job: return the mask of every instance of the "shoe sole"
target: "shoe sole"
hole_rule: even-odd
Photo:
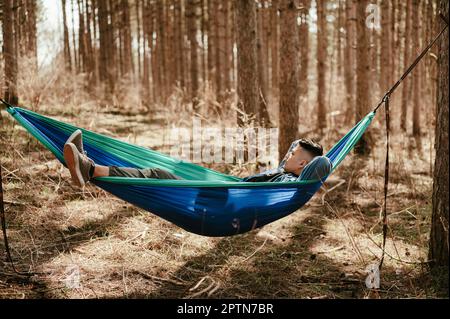
[[[78,151],[75,145],[73,144],[65,144],[64,147],[64,158],[66,162],[66,164],[70,172],[72,180],[77,186],[82,187],[85,185],[84,181],[82,177],[81,172],[79,168],[79,160],[78,156],[74,156]]]

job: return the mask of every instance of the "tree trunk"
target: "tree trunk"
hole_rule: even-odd
[[[342,75],[343,64],[342,47],[342,41],[341,30],[343,26],[342,18],[343,14],[343,8],[342,0],[338,0],[338,6],[337,11],[338,9],[337,28],[336,32],[337,34],[337,74],[339,79]]]
[[[326,112],[327,112],[325,103],[326,89],[326,85],[325,81],[326,77],[326,65],[327,47],[327,43],[326,20],[326,16],[324,11],[326,6],[326,0],[322,0],[320,1],[316,1],[317,9],[317,82],[317,100],[318,106],[317,110],[318,114],[317,119],[317,127],[322,133],[324,128],[326,128]]]
[[[404,38],[404,49],[403,56],[404,54],[403,61],[405,71],[410,62],[410,47],[411,25],[411,20],[412,0],[407,0],[405,10],[406,10]],[[401,107],[400,126],[402,131],[406,133],[407,127],[407,118],[408,104],[410,97],[411,81],[407,78],[403,83],[402,92]]]
[[[183,28],[182,9],[182,5],[180,1],[175,1],[175,30],[176,46],[175,50],[177,70],[177,80],[179,81],[179,85],[183,88],[185,88],[185,82],[184,59],[183,60],[184,53],[184,37]],[[208,45],[209,43],[209,37],[208,39]]]
[[[86,22],[86,35],[85,37],[86,41],[87,63],[87,71],[89,75],[88,79],[89,85],[89,90],[92,91],[96,87],[97,83],[97,78],[96,63],[95,59],[96,55],[96,52],[94,52],[94,46],[92,42],[93,41],[91,29],[91,21],[93,21],[95,25],[95,16],[93,20],[93,15],[96,15],[92,5],[93,4],[89,5],[90,0],[85,0]],[[95,37],[94,40],[95,42]]]
[[[122,0],[121,4],[122,18],[122,22],[121,20],[122,25],[123,37],[123,56],[124,70],[124,74],[133,73],[134,69],[133,67],[132,52],[132,46],[131,48],[132,42],[131,30],[130,19],[130,9],[129,5],[128,0]]]
[[[393,0],[382,0],[381,5],[381,67],[380,65],[381,72],[379,85],[381,93],[385,92],[388,88],[391,83],[390,79],[392,70],[391,65],[391,38],[390,19],[391,13],[389,3]]]
[[[236,5],[236,30],[240,30],[237,33],[237,63],[238,81],[237,85],[238,101],[238,106],[237,121],[238,125],[242,126],[248,122],[256,120],[257,112],[258,95],[257,72],[257,59],[256,36],[256,10],[254,1],[250,0],[237,0]]]
[[[76,44],[75,29],[75,22],[74,17],[75,19],[74,6],[74,0],[71,0],[71,14],[72,20],[71,18],[72,28],[72,43],[74,60],[74,64],[76,72],[79,72],[79,59],[78,52]]]
[[[448,124],[449,120],[448,107],[449,103],[448,98],[448,66],[448,29],[440,38],[438,66],[439,72],[436,123],[436,139],[435,143],[436,153],[435,165],[433,181],[433,209],[431,221],[430,247],[428,256],[430,260],[433,260],[432,266],[448,266],[449,258],[448,254],[449,248],[448,235],[449,187],[448,171],[449,163],[449,145],[448,136],[449,128]],[[441,0],[439,6],[440,11],[445,15],[448,22],[448,0]],[[439,28],[444,28],[444,23],[441,21]]]
[[[230,75],[230,58],[231,54],[230,45],[231,39],[229,18],[230,14],[230,10],[231,2],[228,0],[224,0],[222,5],[224,6],[223,13],[224,24],[223,41],[223,79],[224,89],[227,96],[231,88]]]
[[[413,88],[413,95],[412,99],[413,107],[413,128],[412,133],[417,142],[417,148],[421,149],[420,137],[421,133],[420,120],[420,105],[421,101],[420,94],[420,76],[421,70],[419,66],[412,72]],[[420,33],[419,24],[420,19],[417,19],[413,25],[414,25],[412,36],[412,46],[415,50],[412,52],[417,52],[419,47],[419,31]],[[413,4],[412,8],[414,17],[419,17],[419,0],[413,0]]]
[[[278,2],[281,0],[272,0],[271,3],[271,36],[271,75],[272,94],[274,97],[278,97],[279,77],[279,58],[278,54],[279,42],[279,31]]]
[[[306,102],[308,97],[308,77],[309,55],[310,46],[309,43],[309,27],[307,19],[309,12],[311,0],[302,0],[301,6],[303,7],[301,15],[301,20],[299,28],[300,57],[300,68],[299,72],[300,90],[300,95]]]
[[[221,24],[220,5],[224,5],[221,0],[213,0],[214,4],[215,17],[214,22],[214,30],[215,30],[214,34],[215,54],[214,53],[215,59],[215,86],[216,98],[219,99],[222,91],[222,80],[221,57],[221,49],[222,51],[221,42],[222,32],[221,28]]]
[[[369,55],[369,51],[367,35],[366,18],[365,10],[368,4],[368,0],[356,0],[356,19],[357,49],[356,60],[357,64],[356,79],[357,94],[356,95],[356,120],[360,119],[368,113],[369,99],[369,80],[368,75],[370,71],[370,65],[368,59]],[[371,146],[371,140],[370,131],[366,131],[361,138],[355,148],[356,153],[360,155],[365,155],[369,154]]]
[[[439,68],[438,85],[437,112],[436,117],[436,136],[435,147],[436,151],[434,177],[433,182],[432,209],[431,231],[429,249],[429,259],[433,261],[432,266],[449,266],[449,235],[448,231],[449,223],[449,107],[449,43],[449,35],[448,30],[441,36],[439,47],[438,70]],[[445,0],[441,0],[439,6],[440,11],[445,15],[448,22],[449,2]],[[440,29],[444,26],[444,22],[440,22]]]
[[[397,39],[397,35],[396,28],[398,27],[400,19],[399,16],[399,9],[398,11],[399,2],[396,0],[392,0],[392,6],[390,24],[391,32],[390,30],[391,48],[390,56],[391,58],[391,79],[390,77],[391,82],[389,85],[393,84],[392,82],[398,77],[397,74],[398,52]]]
[[[354,44],[354,30],[355,8],[353,0],[346,0],[345,3],[346,25],[346,29],[344,59],[344,82],[345,86],[346,106],[347,107],[345,117],[345,121],[347,124],[353,121],[353,116],[355,112],[355,93],[354,78],[355,70],[354,66],[355,58],[353,46]]]
[[[259,117],[260,121],[260,125],[265,126],[270,126],[270,121],[269,114],[267,108],[267,90],[268,90],[266,74],[266,68],[265,61],[266,59],[263,40],[263,16],[264,10],[261,6],[257,10],[257,57],[258,63],[257,67],[258,71],[258,88],[259,108],[260,112]]]
[[[29,57],[32,57],[33,61],[33,66],[37,68],[37,39],[36,12],[37,2],[33,0],[26,0],[27,20],[27,31],[28,43],[27,48],[28,52],[27,53]]]
[[[152,17],[149,5],[149,1],[147,0],[143,2],[142,13],[142,30],[143,45],[142,43],[143,51],[142,55],[143,57],[143,71],[142,78],[143,96],[144,104],[148,109],[152,95],[151,93],[150,80],[151,76],[150,69],[150,46],[149,42],[153,40],[149,36],[149,28],[151,21]]]
[[[85,32],[85,28],[84,13],[82,7],[82,0],[78,0],[77,2],[78,10],[78,18],[79,24],[78,22],[79,27],[78,31],[79,55],[79,67],[81,72],[85,72],[86,70],[86,61],[87,57],[85,45],[86,41],[85,36],[86,36]]]
[[[207,11],[208,15],[207,20],[207,37],[208,41],[207,52],[207,57],[208,79],[209,83],[212,89],[216,88],[215,87],[214,69],[215,61],[215,55],[214,57],[215,51],[215,37],[214,32],[215,34],[214,21],[215,16],[214,5],[212,0],[208,0],[207,3]]]
[[[193,108],[196,112],[198,103],[198,95],[199,83],[198,79],[199,75],[198,69],[199,65],[198,60],[198,45],[196,37],[198,20],[197,13],[196,13],[198,5],[197,0],[188,0],[186,4],[186,17],[189,25],[188,30],[188,37],[190,45],[190,79],[191,85],[190,96],[193,106]]]
[[[70,48],[69,38],[69,34],[67,25],[66,8],[66,0],[62,0],[63,21],[63,29],[64,49],[64,57],[66,68],[69,72],[72,68]]]
[[[294,0],[282,0],[280,3],[280,36],[282,40],[280,48],[280,64],[281,68],[280,73],[279,90],[280,94],[279,113],[279,160],[281,160],[286,152],[289,148],[293,140],[297,138],[299,113],[298,104],[298,54],[299,50],[297,24],[297,9]]]
[[[142,63],[141,62],[141,28],[140,7],[141,1],[136,1],[135,4],[136,23],[136,27],[137,47],[137,77],[140,82],[142,72],[141,67]]]
[[[3,46],[4,68],[4,73],[5,89],[4,96],[6,101],[14,105],[18,105],[17,86],[17,79],[16,56],[14,50],[14,36],[13,15],[12,0],[4,0],[3,3],[2,22],[3,38]]]

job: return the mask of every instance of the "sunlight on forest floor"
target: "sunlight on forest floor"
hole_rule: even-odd
[[[430,173],[429,138],[424,137],[422,155],[409,146],[411,141],[398,134],[392,138],[391,177],[388,206],[389,229],[385,261],[381,274],[381,289],[376,293],[365,288],[366,266],[379,260],[382,237],[380,215],[382,200],[385,148],[382,136],[373,154],[364,160],[349,156],[323,188],[328,189],[338,184],[341,179],[345,182],[327,194],[323,189],[302,209],[261,229],[233,237],[211,238],[191,234],[157,217],[120,200],[91,185],[82,191],[71,185],[69,174],[56,159],[4,113],[5,122],[0,143],[6,157],[2,159],[9,239],[18,269],[39,272],[30,283],[20,284],[0,275],[1,298],[16,297],[47,298],[147,298],[164,297],[187,298],[199,297],[278,298],[424,298],[442,297],[442,292],[429,275],[426,265],[431,208],[432,179]],[[96,131],[159,150],[163,145],[158,118],[148,121],[142,115],[89,113],[86,107],[77,118],[63,114],[55,117]],[[76,274],[76,282],[71,281]]]

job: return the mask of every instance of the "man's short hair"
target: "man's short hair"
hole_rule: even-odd
[[[320,156],[324,155],[323,154],[323,148],[320,144],[316,142],[311,139],[307,138],[303,138],[298,140],[300,146],[307,151],[313,155],[313,157]]]

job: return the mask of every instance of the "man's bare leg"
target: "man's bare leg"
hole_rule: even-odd
[[[93,177],[105,177],[109,176],[109,172],[110,168],[108,166],[96,165],[95,165]]]

